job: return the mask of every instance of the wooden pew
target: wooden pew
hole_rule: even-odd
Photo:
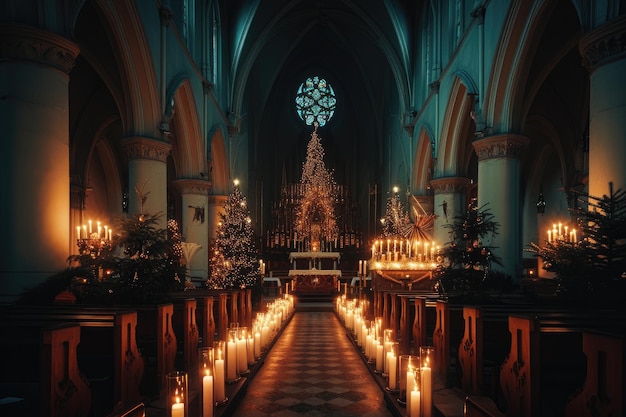
[[[626,338],[623,334],[619,335],[586,330],[583,334],[583,349],[587,359],[586,378],[582,388],[573,393],[565,407],[565,417],[622,416],[626,414]]]
[[[462,309],[458,306],[452,306],[446,301],[437,299],[435,309],[436,310],[435,327],[433,333],[433,346],[434,350],[433,371],[434,384],[440,384],[446,387],[455,385],[451,373],[453,365],[456,373],[457,361],[456,351],[453,359],[452,354],[451,344],[456,345],[461,340],[463,326]]]
[[[88,384],[84,379],[79,369],[77,355],[77,347],[80,342],[80,326],[75,323],[63,323],[51,325],[47,323],[14,324],[3,320],[0,324],[4,335],[2,344],[0,344],[0,380],[6,391],[13,396],[25,398],[16,410],[0,408],[4,416],[19,415],[39,415],[43,417],[61,417],[66,416],[87,417],[91,408],[91,395]]]
[[[175,370],[175,364],[177,345],[176,335],[172,326],[174,308],[172,303],[150,306],[136,306],[138,321],[136,333],[137,337],[137,343],[145,363],[144,375],[140,387],[142,394],[162,398],[166,390],[165,378],[167,374]]]
[[[626,321],[622,315],[609,314],[603,319],[594,318],[592,313],[578,315],[574,314],[575,319],[569,320],[561,314],[545,318],[537,317],[509,316],[509,329],[511,336],[511,347],[509,355],[502,365],[500,376],[501,385],[507,402],[506,414],[513,416],[563,415],[568,398],[584,380],[587,368],[583,350],[583,335],[590,323],[587,316],[592,316],[591,321],[599,327],[623,329]],[[618,362],[607,367],[618,367],[622,364]],[[623,390],[623,382],[619,389]]]
[[[176,368],[187,371],[190,375],[197,376],[197,372],[193,372],[197,369],[198,358],[199,334],[196,319],[197,304],[196,299],[192,298],[179,300],[173,299],[174,310],[172,320],[172,325],[174,333],[177,337],[177,350],[180,354],[182,361]]]
[[[144,364],[136,342],[137,313],[133,311],[94,307],[81,307],[73,305],[31,306],[15,305],[3,309],[1,313],[2,320],[17,325],[29,326],[33,323],[77,323],[80,327],[81,342],[78,348],[78,358],[82,371],[90,381],[94,407],[101,409],[112,407],[115,402],[136,400],[141,397],[139,386],[143,376]]]

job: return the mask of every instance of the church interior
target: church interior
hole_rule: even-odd
[[[626,1],[561,0],[133,0],[9,0],[0,7],[0,116],[4,121],[0,212],[8,235],[0,241],[0,322],[3,331],[0,412],[1,416],[150,417],[242,416],[573,417],[626,415],[626,104]]]

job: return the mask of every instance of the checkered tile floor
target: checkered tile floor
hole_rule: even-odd
[[[243,399],[233,415],[237,417],[287,417],[291,416],[386,417],[393,415],[386,405],[383,394],[364,363],[345,334],[345,329],[332,311],[311,311],[296,313],[266,357],[265,362],[251,382]]]

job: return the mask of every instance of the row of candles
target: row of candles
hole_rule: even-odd
[[[199,367],[198,379],[200,391],[201,404],[199,408],[201,417],[214,417],[215,407],[228,403],[225,386],[239,381],[242,376],[249,373],[249,366],[254,364],[261,357],[261,353],[266,350],[288,318],[294,310],[294,301],[291,295],[286,294],[283,298],[279,298],[266,305],[267,309],[264,313],[258,313],[253,321],[251,331],[237,323],[230,323],[226,340],[220,340],[214,341],[213,346],[198,349]],[[184,371],[177,371],[167,375],[168,408],[170,417],[189,417],[188,374]]]
[[[336,299],[335,308],[347,329],[351,331],[357,344],[362,350],[369,363],[373,364],[375,372],[387,380],[387,389],[391,392],[398,392],[398,403],[405,405],[407,417],[432,417],[433,404],[432,361],[434,350],[433,346],[420,346],[418,355],[398,355],[398,348],[399,344],[394,338],[392,329],[383,329],[381,317],[370,321],[365,319],[364,313],[367,309],[367,301],[349,299],[343,295]]]
[[[567,225],[563,225],[561,222],[557,224],[553,224],[553,227],[547,231],[548,241],[549,243],[564,242],[568,242],[577,243],[577,231],[574,229],[569,229]]]
[[[83,224],[82,226],[76,226],[77,235],[77,239],[97,239],[112,240],[112,228],[110,228],[106,225],[102,225],[100,221],[96,222],[96,229],[95,233],[92,220],[89,220],[87,224]]]
[[[372,246],[372,260],[392,262],[405,261],[413,260],[422,263],[434,262],[436,254],[439,250],[439,246],[436,245],[434,241],[426,241],[405,239],[377,239]]]

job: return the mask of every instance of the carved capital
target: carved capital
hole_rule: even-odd
[[[180,179],[173,181],[173,185],[178,189],[181,194],[193,194],[197,195],[206,196],[210,193],[212,186],[211,182],[206,180],[191,178],[193,179]]]
[[[482,160],[494,158],[520,158],[527,147],[529,142],[528,138],[524,136],[515,134],[506,134],[502,135],[489,136],[478,140],[476,140],[472,143],[479,160]]]
[[[582,57],[583,65],[590,71],[615,59],[626,59],[626,14],[603,25],[584,36],[579,43],[579,51]]]
[[[430,181],[430,184],[434,192],[438,194],[445,193],[466,193],[471,183],[470,179],[462,177],[441,177]]]
[[[166,162],[167,156],[169,155],[171,148],[171,144],[151,138],[141,137],[132,137],[124,140],[124,145],[127,155],[130,160],[135,159],[145,159],[156,160],[162,162]]]
[[[37,62],[45,64],[62,71],[68,75],[75,65],[75,61],[80,51],[78,45],[63,37],[55,33],[46,31],[31,26],[15,23],[9,23],[5,22],[0,27],[0,60],[12,60]]]

